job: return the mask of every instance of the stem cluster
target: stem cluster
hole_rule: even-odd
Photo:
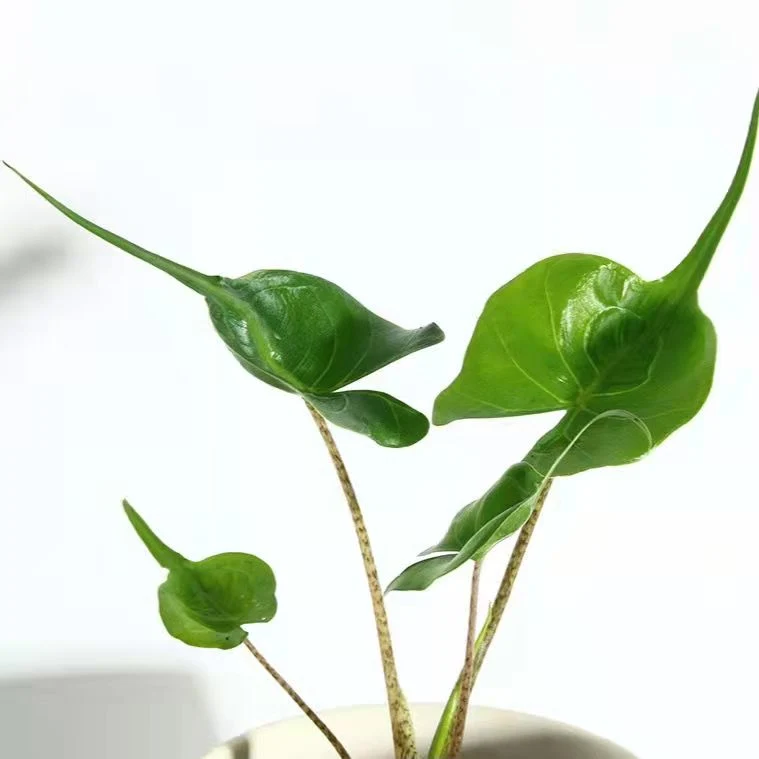
[[[549,479],[539,495],[533,512],[521,529],[494,600],[491,605],[486,619],[472,648],[469,635],[464,666],[444,708],[429,754],[429,759],[455,759],[460,750],[470,695],[511,596],[517,577],[552,483]],[[472,599],[470,603],[470,632],[473,625],[472,616],[476,603],[477,583],[475,579],[478,573],[475,569],[472,585]]]
[[[460,753],[464,737],[467,714],[473,688],[505,610],[551,484],[548,479],[539,495],[533,512],[520,531],[502,580],[480,632],[476,634],[481,561],[474,561],[471,583],[466,648],[463,667],[442,714],[429,753],[429,759],[455,759]],[[419,759],[411,714],[400,685],[384,598],[366,525],[355,490],[342,457],[325,419],[311,405],[306,404],[330,456],[347,503],[357,539],[370,594],[385,681],[393,739],[395,759]],[[247,639],[246,647],[324,735],[342,759],[350,759],[348,751],[329,728]]]

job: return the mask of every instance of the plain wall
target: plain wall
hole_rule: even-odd
[[[237,275],[259,268],[292,268],[327,276],[386,317],[410,328],[436,319],[448,334],[446,343],[397,363],[365,382],[426,410],[456,372],[477,316],[488,294],[532,263],[560,250],[603,253],[651,279],[665,273],[687,252],[721,199],[735,169],[759,80],[758,5],[740,0],[720,2],[446,2],[117,2],[28,0],[3,4],[0,55],[0,155],[84,214],[137,242],[205,272]],[[375,702],[384,696],[369,606],[346,508],[313,424],[301,403],[246,376],[212,332],[202,300],[158,272],[85,234],[5,171],[0,173],[0,677],[17,680],[114,669],[184,672],[199,685],[212,728],[225,736],[296,711],[244,651],[214,652],[187,649],[165,635],[156,612],[155,590],[163,575],[132,534],[118,504],[127,496],[161,535],[190,557],[245,549],[267,559],[278,574],[280,610],[275,622],[252,631],[255,642],[316,707]],[[701,301],[721,337],[714,390],[702,413],[641,464],[564,479],[554,489],[499,636],[478,684],[476,701],[540,713],[604,734],[646,759],[759,755],[753,722],[759,676],[755,497],[759,168],[757,166],[702,290]],[[407,451],[384,450],[349,432],[336,432],[365,510],[384,581],[443,533],[455,511],[480,494],[556,420],[537,417],[451,424]],[[412,701],[444,700],[462,658],[468,575],[462,570],[423,593],[388,598],[403,682]],[[483,611],[505,563],[506,544],[488,560],[483,585]]]
[[[209,705],[199,683],[189,675],[166,669],[141,670],[137,668],[119,671],[101,668],[96,672],[66,672],[56,675],[8,679],[0,677],[0,743],[2,755],[16,759],[46,759],[50,757],[69,757],[79,759],[136,759],[185,759],[202,755],[219,740],[214,731]]]

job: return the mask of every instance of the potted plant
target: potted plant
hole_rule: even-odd
[[[324,443],[341,486],[355,530],[372,603],[387,694],[387,707],[350,709],[318,716],[256,646],[246,626],[270,622],[277,611],[275,573],[260,557],[245,553],[225,553],[193,561],[162,541],[128,502],[123,503],[126,515],[141,541],[167,574],[158,591],[159,612],[169,634],[189,645],[225,649],[245,646],[306,716],[263,728],[212,753],[210,757],[277,759],[297,756],[366,759],[393,756],[397,759],[510,756],[514,759],[607,759],[630,757],[626,751],[567,726],[495,709],[470,709],[471,693],[502,618],[553,480],[591,469],[635,462],[696,415],[710,392],[716,353],[715,329],[698,304],[698,289],[739,200],[749,172],[759,117],[758,95],[738,169],[724,199],[692,249],[673,270],[656,281],[644,281],[627,268],[597,255],[563,254],[540,261],[493,293],[478,320],[458,376],[436,397],[432,418],[436,426],[467,418],[490,418],[563,411],[565,415],[483,494],[456,513],[447,534],[383,589],[359,502],[329,424],[355,431],[386,447],[400,448],[420,442],[430,427],[425,415],[383,391],[345,388],[386,365],[444,340],[436,324],[408,331],[375,314],[335,284],[311,274],[265,269],[237,278],[205,275],[151,252],[88,221],[20,174],[24,181],[79,226],[173,277],[205,298],[214,328],[243,368],[259,380],[302,401]],[[460,675],[444,708],[409,707],[401,690],[384,601],[385,591],[419,591],[466,564],[472,574],[467,642]],[[480,567],[493,546],[517,533],[516,541],[497,593],[478,632],[477,605]]]

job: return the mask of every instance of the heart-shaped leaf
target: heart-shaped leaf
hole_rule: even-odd
[[[272,386],[303,396],[335,424],[369,436],[382,446],[398,447],[414,444],[426,435],[430,425],[424,415],[391,396],[373,391],[355,391],[338,395],[336,391],[414,352],[441,342],[445,335],[435,323],[413,330],[406,330],[376,315],[335,284],[314,275],[285,270],[260,270],[238,278],[205,275],[149,251],[87,220],[58,201],[13,168],[9,167],[46,200],[74,222],[109,243],[165,272],[206,298],[214,328],[246,371]]]
[[[160,565],[170,571],[168,577],[158,590],[160,616],[169,634],[189,645],[208,648],[231,649],[241,644],[248,636],[242,625],[268,622],[274,617],[277,607],[275,592],[276,584],[273,572],[265,562],[253,555],[241,553],[222,553],[197,562],[188,560],[162,542],[133,508],[124,500],[124,509],[137,534]]]
[[[716,354],[716,337],[713,325],[699,308],[697,291],[745,186],[756,138],[759,103],[757,95],[745,145],[735,176],[723,201],[691,251],[673,271],[657,281],[645,281],[618,263],[595,255],[571,254],[554,256],[537,263],[498,290],[487,302],[468,347],[460,374],[436,399],[432,422],[442,425],[463,418],[503,417],[565,410],[563,419],[536,444],[521,463],[510,469],[488,493],[458,514],[445,539],[434,550],[481,558],[493,542],[480,545],[485,513],[492,520],[507,520],[497,533],[500,540],[523,524],[524,504],[536,499],[536,472],[569,475],[593,468],[633,462],[692,418],[705,402],[711,386]],[[463,562],[432,558],[411,567],[392,585],[396,589],[421,589]],[[620,410],[640,421],[647,431],[618,417]]]

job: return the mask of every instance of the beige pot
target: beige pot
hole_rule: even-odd
[[[636,759],[629,752],[607,741],[570,726],[534,716],[492,708],[474,707],[468,717],[465,747],[459,759]],[[336,759],[337,755],[321,734],[306,718],[302,717],[266,725],[211,752],[205,759]],[[379,705],[327,711],[321,716],[345,745],[353,759],[393,759],[387,710]],[[422,757],[426,755],[441,709],[435,705],[413,706],[414,719]]]

